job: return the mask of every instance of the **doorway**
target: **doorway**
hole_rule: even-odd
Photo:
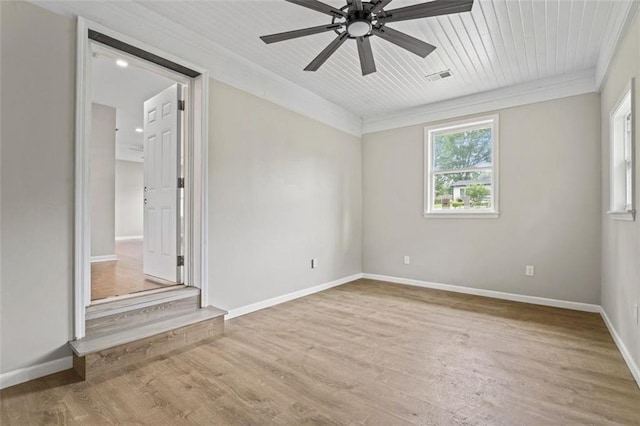
[[[76,133],[76,215],[74,337],[79,339],[85,336],[85,312],[91,305],[184,287],[200,288],[202,306],[206,306],[206,231],[207,199],[206,195],[208,78],[206,70],[85,19],[78,17],[78,59]]]
[[[174,76],[150,66],[140,66],[141,60],[123,56],[121,51],[92,42],[92,80],[90,157],[91,241],[91,304],[151,290],[159,291],[183,284],[183,224],[184,200],[180,178],[183,168],[183,142],[186,138],[184,121],[186,97],[188,93],[188,80],[183,77]]]

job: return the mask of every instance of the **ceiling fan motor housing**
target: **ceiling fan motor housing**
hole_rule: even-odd
[[[365,10],[350,10],[347,19],[347,30],[348,34],[352,37],[362,37],[367,35],[371,33],[372,27],[372,22],[371,24],[372,17],[371,13]]]

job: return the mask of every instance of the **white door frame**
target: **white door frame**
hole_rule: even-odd
[[[185,207],[184,253],[185,257],[184,281],[187,285],[201,288],[201,305],[206,307],[208,294],[207,247],[207,164],[208,106],[208,73],[206,69],[190,63],[168,53],[105,27],[82,17],[78,17],[77,24],[75,145],[75,228],[74,251],[74,338],[79,339],[85,336],[85,309],[90,301],[91,272],[90,263],[90,187],[89,183],[92,85],[91,75],[92,43],[88,36],[89,29],[93,30],[183,66],[200,73],[198,77],[190,79],[187,110],[186,138],[184,143],[185,159],[184,175],[185,181]]]

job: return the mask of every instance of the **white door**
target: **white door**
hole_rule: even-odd
[[[180,236],[179,232],[180,220],[178,177],[182,128],[182,118],[178,106],[182,93],[182,85],[176,84],[144,102],[144,184],[145,188],[144,213],[144,243],[143,270],[146,275],[179,284],[181,276],[178,261]]]

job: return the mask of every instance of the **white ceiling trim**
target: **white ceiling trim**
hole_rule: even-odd
[[[117,2],[52,2],[45,0],[29,0],[45,8],[68,16],[81,15],[152,46],[162,46],[163,50],[206,67],[212,78],[338,129],[354,135],[503,108],[600,90],[616,50],[638,8],[638,1],[616,1],[610,6],[587,7],[587,3],[563,2],[551,3],[551,14],[546,16],[547,3],[526,1],[515,2],[480,2],[473,15],[436,20],[425,26],[422,34],[440,43],[442,55],[451,50],[450,62],[460,58],[461,78],[484,68],[491,69],[490,52],[496,52],[500,65],[492,75],[501,82],[523,80],[516,75],[533,77],[558,72],[555,76],[490,90],[491,85],[475,85],[476,90],[484,91],[457,98],[428,103],[413,99],[415,107],[377,115],[349,112],[348,103],[342,102],[328,91],[326,95],[311,84],[308,89],[294,79],[290,80],[285,67],[282,75],[252,61],[219,43],[219,34],[206,35],[173,19],[175,10],[156,7],[159,3]],[[593,37],[602,40],[594,61],[590,60],[587,51],[583,60],[574,56],[578,40],[588,40],[587,47],[594,45]],[[440,33],[452,26],[455,34],[466,39],[450,40]],[[573,73],[565,61],[591,67]],[[551,20],[546,26],[550,32],[536,31],[535,22]],[[336,60],[334,65],[349,75],[359,72],[344,68],[344,63]],[[391,67],[402,73],[411,63],[398,62]],[[403,91],[402,79],[397,77],[390,90]],[[582,21],[600,24],[598,32],[587,26],[582,30]],[[491,28],[500,30],[498,39],[492,40],[489,36]],[[466,44],[469,30],[474,37],[471,48]],[[555,65],[546,70],[545,64],[555,59]],[[386,50],[386,45],[381,44],[379,54]],[[485,51],[478,62],[476,53]],[[526,49],[515,49],[523,42]],[[500,26],[500,18],[509,24]],[[502,62],[510,58],[506,69]],[[283,57],[284,62],[290,61],[291,57]],[[528,44],[531,40],[536,40],[532,47]],[[300,17],[305,12],[299,7]],[[559,57],[565,59],[556,65]],[[527,19],[532,13],[533,21]],[[341,93],[350,93],[346,88]],[[597,16],[604,18],[596,21]]]
[[[363,121],[363,134],[371,133],[419,124],[423,124],[475,114],[577,95],[596,92],[595,75],[595,69],[570,74],[558,76],[476,94],[426,105],[383,116],[367,118]]]
[[[117,4],[108,2],[90,2],[92,7],[88,7],[86,2],[71,2],[63,3],[40,0],[31,0],[36,4],[55,13],[71,17],[82,16],[113,30],[152,46],[162,46],[162,49],[176,56],[205,67],[209,72],[210,77],[305,116],[355,136],[361,136],[362,121],[359,116],[296,84],[266,69],[203,37],[199,34],[176,24],[140,4],[128,3],[126,14],[117,8]],[[132,13],[132,8],[137,8],[139,13]]]
[[[600,91],[605,81],[612,61],[615,55],[617,50],[625,35],[639,8],[639,2],[636,0],[629,2],[618,2],[614,5],[620,9],[616,15],[608,22],[607,31],[605,32],[608,36],[602,46],[598,59],[596,70],[596,86],[598,91]]]

